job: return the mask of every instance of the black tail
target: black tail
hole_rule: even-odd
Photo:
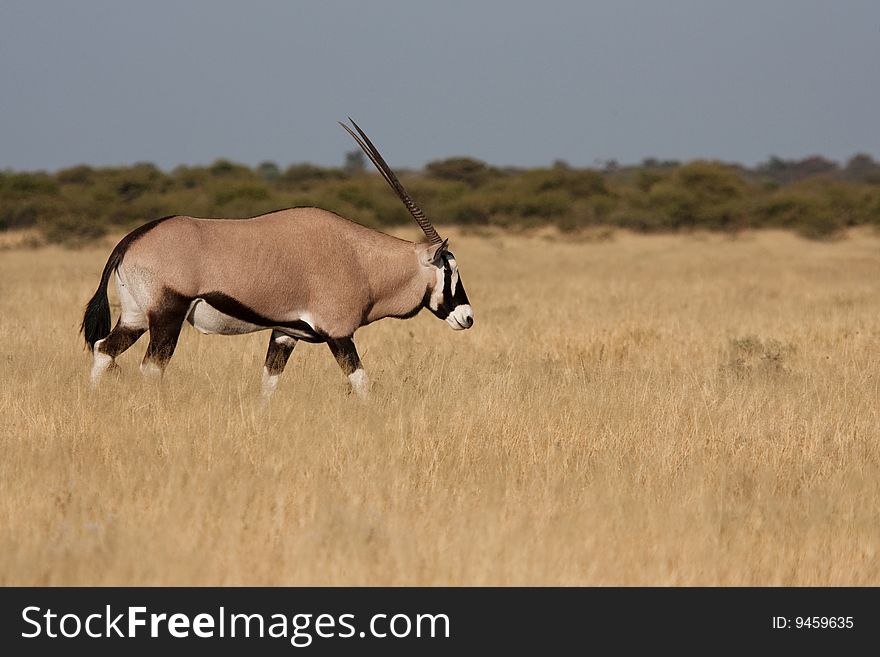
[[[147,223],[128,234],[116,245],[107,262],[102,273],[99,285],[94,295],[87,303],[81,327],[88,349],[93,352],[95,343],[109,335],[111,328],[111,316],[107,290],[109,279],[112,273],[119,267],[126,252],[133,242],[160,223],[176,215],[171,215]]]
[[[89,301],[86,307],[81,327],[88,349],[92,351],[96,342],[106,337],[111,332],[111,316],[107,290],[108,283],[110,276],[120,264],[123,254],[119,248],[121,242],[111,254],[104,268],[99,285],[94,295]]]

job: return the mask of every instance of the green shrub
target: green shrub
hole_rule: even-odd
[[[211,172],[207,169],[203,167],[198,167],[178,166],[172,173],[172,179],[176,187],[184,189],[195,189],[207,183],[211,178]]]
[[[133,167],[125,168],[113,171],[114,184],[114,190],[118,198],[126,202],[130,202],[148,192],[161,192],[164,188],[165,179],[159,170],[151,164],[141,164]]]
[[[804,236],[815,239],[823,239],[833,236],[848,225],[846,212],[836,207],[827,191],[822,192],[810,186],[782,187],[755,206],[755,214],[758,226],[765,226],[792,229]]]
[[[300,188],[314,184],[314,183],[332,180],[339,180],[349,177],[340,170],[324,168],[308,164],[297,164],[289,166],[279,178],[279,183],[285,188]]]
[[[669,178],[669,174],[663,171],[651,168],[641,169],[636,172],[634,183],[638,190],[645,193],[649,192],[653,186]]]
[[[41,208],[38,203],[30,202],[4,202],[0,204],[0,231],[33,226],[41,215]]]
[[[602,171],[575,168],[560,162],[554,167],[526,170],[498,169],[472,158],[452,158],[430,163],[423,172],[398,172],[415,200],[433,220],[463,225],[538,226],[550,223],[570,232],[599,224],[645,231],[706,229],[731,231],[747,227],[779,227],[816,239],[830,238],[847,227],[866,224],[880,226],[880,187],[874,178],[879,167],[868,155],[857,155],[843,168],[818,157],[795,162],[776,159],[754,171],[717,162],[697,161],[684,164],[648,159],[639,167],[614,166]],[[378,174],[300,164],[282,170],[270,161],[253,168],[220,159],[209,166],[180,166],[168,174],[145,162],[129,167],[93,168],[83,164],[51,173],[0,171],[0,230],[38,226],[52,242],[73,243],[113,230],[127,229],[150,219],[173,213],[207,217],[242,217],[287,207],[310,205],[324,208],[375,228],[412,222],[411,216]]]
[[[491,213],[482,200],[472,197],[465,197],[446,206],[442,216],[442,221],[462,225],[485,225],[490,223],[491,219]]]
[[[340,187],[337,192],[339,199],[359,209],[368,209],[375,210],[381,203],[375,196],[372,190],[363,185],[353,184],[347,184]]]
[[[426,167],[427,174],[434,178],[449,181],[463,182],[472,187],[477,187],[487,182],[495,173],[482,161],[466,157],[456,157],[443,160],[430,162]]]
[[[527,186],[536,193],[549,192],[564,192],[574,198],[588,198],[595,195],[602,195],[608,193],[604,178],[599,172],[591,170],[576,170],[568,168],[557,167],[552,169],[539,169],[528,171],[522,174]]]
[[[209,168],[210,174],[214,177],[220,177],[229,178],[233,177],[246,179],[255,177],[255,174],[247,167],[222,158],[215,161]]]
[[[527,196],[518,203],[518,211],[521,216],[526,217],[536,217],[555,218],[565,214],[572,208],[572,202],[569,196],[562,192],[542,192],[536,194]]]
[[[97,174],[94,169],[87,165],[80,165],[61,170],[55,175],[56,181],[63,185],[84,185],[93,184],[95,178]]]
[[[36,197],[45,196],[57,196],[60,190],[58,183],[46,173],[40,172],[36,173],[6,173],[0,174],[0,193],[4,200],[30,200]]]
[[[704,161],[696,161],[682,166],[676,170],[674,177],[677,182],[702,198],[709,199],[727,199],[741,196],[746,190],[745,182],[736,171],[725,165],[717,163]]]
[[[237,201],[254,202],[266,200],[270,197],[270,191],[266,186],[260,183],[244,183],[224,188],[222,188],[215,192],[214,197],[215,203],[220,206],[226,205],[232,202]]]
[[[103,236],[107,233],[107,225],[88,216],[77,212],[62,212],[55,215],[50,219],[45,218],[40,223],[41,232],[46,240],[50,243],[62,244],[72,246],[78,246]]]
[[[257,166],[256,171],[257,175],[264,181],[268,183],[274,183],[281,177],[281,173],[280,169],[276,163],[269,161],[264,161]]]

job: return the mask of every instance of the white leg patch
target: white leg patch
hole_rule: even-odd
[[[124,283],[118,271],[115,274],[115,283],[119,297],[121,314],[120,315],[120,325],[135,328],[148,328],[148,322],[146,314],[143,312],[135,299],[129,286]]]
[[[357,370],[348,376],[349,381],[353,391],[362,399],[367,399],[369,388],[369,379],[364,369],[357,369]]]
[[[140,368],[142,374],[145,378],[152,379],[158,379],[162,377],[163,371],[159,366],[151,362],[142,362]]]
[[[267,400],[271,397],[277,387],[280,377],[278,374],[274,375],[269,374],[268,368],[264,367],[263,369],[262,382],[262,396]]]
[[[281,345],[290,347],[294,347],[298,341],[296,339],[290,336],[282,334],[280,334],[273,338],[274,342]]]
[[[100,352],[100,347],[104,340],[98,340],[94,345],[93,358],[93,366],[90,377],[92,387],[96,386],[100,378],[113,363],[113,358],[106,354]]]

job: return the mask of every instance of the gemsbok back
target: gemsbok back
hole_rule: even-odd
[[[331,212],[313,207],[291,208],[241,220],[170,216],[152,221],[127,234],[113,250],[103,270],[98,288],[85,310],[81,329],[93,356],[91,382],[95,384],[121,354],[149,329],[150,339],[140,370],[146,375],[161,375],[173,354],[184,321],[203,333],[229,335],[271,330],[263,373],[263,395],[270,397],[297,341],[327,344],[355,393],[365,398],[369,385],[352,338],[357,329],[385,317],[410,318],[425,307],[456,330],[471,328],[474,317],[453,254],[360,127],[352,120],[355,131],[343,124],[408,209],[427,237],[427,242],[413,243],[362,226]],[[106,286],[113,275],[122,311],[113,330]]]

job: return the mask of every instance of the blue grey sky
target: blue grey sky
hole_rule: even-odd
[[[149,161],[167,169],[179,164],[205,164],[222,157],[253,165],[264,160],[340,165],[353,143],[335,121],[351,115],[365,128],[394,167],[419,167],[434,159],[467,154],[498,165],[539,166],[561,159],[580,167],[611,159],[630,164],[649,156],[676,159],[710,158],[754,164],[772,155],[795,159],[817,153],[842,161],[858,151],[880,156],[880,1],[874,0],[698,0],[390,1],[79,0],[75,1],[3,0],[0,6],[0,168],[53,170],[79,163],[110,165]]]

